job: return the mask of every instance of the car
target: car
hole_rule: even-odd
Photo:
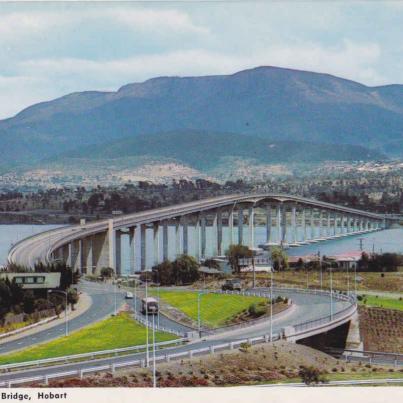
[[[132,299],[134,298],[133,293],[128,291],[129,292],[126,292],[125,298],[128,299]]]
[[[241,291],[242,287],[241,285],[241,281],[238,279],[228,279],[230,280],[226,280],[224,284],[222,286],[222,290],[224,291],[228,290],[233,291]]]

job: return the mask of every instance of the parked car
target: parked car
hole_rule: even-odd
[[[128,299],[132,299],[134,298],[133,293],[128,291],[129,292],[126,292],[125,298]]]
[[[224,291],[228,290],[235,291],[241,291],[242,287],[241,285],[241,281],[238,279],[228,279],[230,280],[226,280],[224,284],[222,286],[222,290]]]

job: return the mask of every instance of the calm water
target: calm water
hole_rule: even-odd
[[[288,255],[304,255],[320,252],[327,255],[360,250],[362,243],[362,249],[367,251],[384,252],[398,252],[403,253],[403,229],[391,229],[363,235],[359,235],[342,239],[332,240],[288,249]],[[0,265],[6,262],[8,249],[10,248],[11,244],[31,235],[53,228],[58,227],[55,225],[0,225]],[[128,236],[122,235],[122,273],[129,273],[129,241]],[[147,250],[146,259],[148,268],[153,265],[153,235],[152,230],[147,230]],[[169,258],[174,260],[175,254],[175,230],[173,226],[168,228],[169,239],[168,246]],[[262,226],[255,228],[255,246],[265,242],[266,229]],[[188,243],[189,247],[189,253],[193,255],[195,251],[194,244],[194,231],[193,227],[189,227]],[[213,236],[212,227],[206,227],[207,243],[207,255],[212,255],[212,242],[209,242]],[[229,243],[229,233],[228,229],[223,227],[223,249],[226,249]],[[139,237],[139,231],[137,231],[136,247],[137,267],[139,267],[140,246]],[[248,226],[244,227],[244,243],[248,245]],[[162,258],[162,228],[160,228],[159,240],[160,238],[159,250]],[[298,240],[302,240],[302,229],[298,227]],[[237,228],[234,228],[233,238],[235,243],[237,240]],[[276,241],[275,227],[272,228],[272,240]],[[181,241],[183,235],[181,231],[180,235]],[[292,234],[289,228],[288,235]],[[287,240],[291,241],[290,236]]]

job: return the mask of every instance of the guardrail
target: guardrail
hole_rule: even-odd
[[[53,379],[71,377],[79,377],[82,379],[85,374],[95,373],[102,371],[108,371],[115,372],[117,369],[127,367],[148,367],[152,362],[151,358],[148,363],[143,359],[136,359],[122,362],[106,364],[85,368],[81,368],[67,371],[51,373],[40,375],[0,381],[0,386],[5,387],[9,387],[37,382],[48,384],[49,380]],[[266,335],[250,338],[199,348],[178,352],[168,353],[156,355],[156,362],[169,362],[176,359],[191,358],[202,355],[209,354],[213,354],[218,351],[231,350],[240,347],[244,344],[251,345],[265,343],[278,340],[282,337],[277,332],[270,341],[270,335]],[[147,346],[141,346],[144,348]]]
[[[177,330],[158,325],[155,320],[154,322],[154,326],[155,330],[157,330],[170,333],[178,336],[183,338],[186,336],[185,333],[181,332]],[[153,323],[149,320],[142,317],[136,313],[132,314],[136,320],[145,326],[149,327],[147,328],[151,328],[153,327]]]
[[[338,349],[332,348],[326,350],[331,354],[337,354],[347,362],[350,362],[354,360],[369,362],[371,365],[375,359],[379,358],[387,361],[391,361],[395,367],[403,365],[403,353],[387,352],[381,352],[364,350],[346,349]]]
[[[77,362],[83,359],[89,358],[94,359],[98,357],[107,356],[116,356],[122,353],[140,352],[146,349],[147,345],[137,345],[139,346],[134,346],[109,350],[105,350],[87,353],[78,354],[72,355],[39,360],[23,362],[19,363],[11,364],[0,365],[0,372],[9,372],[10,370],[17,369],[35,367],[39,367],[43,365],[53,364],[61,362],[65,364],[73,362]],[[168,346],[173,345],[181,344],[187,340],[182,338],[174,340],[156,343],[156,347],[159,348]]]

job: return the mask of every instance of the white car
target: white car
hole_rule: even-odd
[[[132,292],[126,292],[125,298],[128,299],[133,299],[134,297]]]

